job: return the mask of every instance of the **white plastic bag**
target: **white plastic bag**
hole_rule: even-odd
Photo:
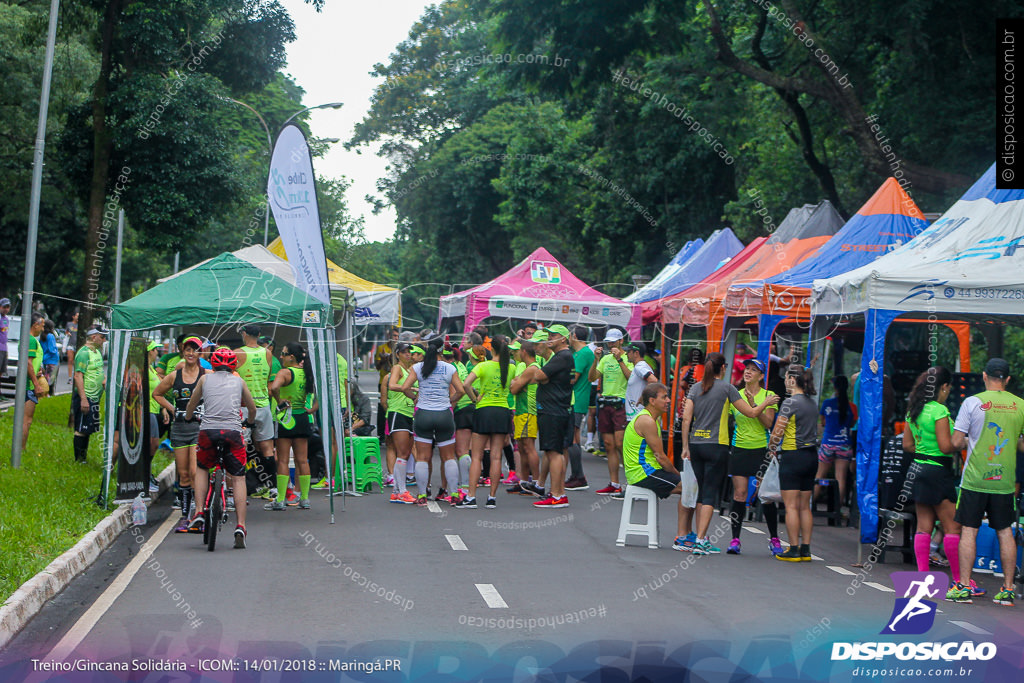
[[[759,498],[762,503],[782,502],[779,474],[779,463],[778,459],[773,457],[767,468],[759,488]]]
[[[688,459],[683,462],[683,470],[681,474],[681,506],[689,508],[695,508],[697,503],[698,491],[698,483],[692,468],[691,461]]]

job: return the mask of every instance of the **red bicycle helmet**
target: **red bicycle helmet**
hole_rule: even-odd
[[[222,366],[226,366],[232,370],[235,370],[238,364],[237,357],[233,350],[226,348],[215,349],[210,358],[210,362],[213,367]]]

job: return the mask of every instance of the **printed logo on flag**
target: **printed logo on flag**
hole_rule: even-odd
[[[589,315],[590,311],[590,310],[589,306],[584,306],[582,309],[582,314],[585,315]]]
[[[603,308],[602,311],[601,315],[607,317],[610,313],[610,309],[608,308]]]
[[[542,284],[557,284],[561,282],[560,273],[560,267],[557,262],[537,261],[531,261],[531,277],[534,282]]]
[[[896,597],[895,604],[889,622],[880,634],[918,635],[926,633],[933,625],[936,612],[936,602],[928,598],[944,598],[949,585],[949,578],[943,572],[894,572],[889,575],[893,580]]]
[[[538,303],[534,302],[535,303],[531,303],[531,311],[537,311],[538,309]]]
[[[316,310],[303,310],[303,314],[302,318],[303,324],[320,324],[321,320],[320,311]]]
[[[570,311],[570,307],[567,305],[563,305],[562,308],[562,314],[568,314]]]
[[[500,300],[496,301],[496,308],[500,309],[503,308],[504,304],[504,302]]]

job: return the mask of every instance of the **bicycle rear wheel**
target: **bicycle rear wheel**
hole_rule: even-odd
[[[224,483],[224,474],[221,469],[217,469],[214,479],[211,485],[212,497],[210,504],[206,511],[207,519],[205,532],[207,536],[208,551],[212,552],[215,548],[217,533],[223,517],[223,499],[222,490]]]

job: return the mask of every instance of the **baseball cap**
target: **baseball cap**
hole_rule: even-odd
[[[212,341],[208,339],[204,339],[202,343],[202,347],[203,349],[210,348],[214,348],[218,345]]]
[[[147,351],[150,351],[156,349],[162,348],[162,346],[159,342],[155,341],[151,341],[147,347]]]
[[[562,336],[568,339],[570,335],[569,330],[563,325],[559,324],[555,324],[547,328],[548,334],[557,334]]]
[[[6,298],[0,298],[0,307],[5,306],[10,306],[11,302],[10,303],[10,299],[5,297]]]
[[[990,377],[996,379],[1005,379],[1009,377],[1010,373],[1010,369],[1008,364],[1003,358],[991,358],[987,363],[984,372]]]
[[[751,358],[744,361],[744,366],[752,366],[756,368],[762,375],[766,374],[766,370],[765,365],[762,361],[755,359]]]
[[[203,345],[203,341],[199,337],[195,336],[190,336],[183,340],[181,344],[181,348],[184,349],[184,347],[190,344],[194,345],[197,349],[201,349]]]
[[[624,336],[622,331],[616,328],[610,328],[607,332],[603,340],[605,342],[612,342],[621,341]]]
[[[424,354],[425,352],[422,347],[419,346],[414,344],[409,347],[409,352],[412,353]]]
[[[260,336],[258,342],[259,344],[264,345],[272,345],[274,342],[273,338],[269,336]]]
[[[646,355],[646,345],[642,342],[632,342],[625,347],[627,351],[634,351],[638,352],[642,355]]]
[[[512,351],[518,350],[522,347],[519,341],[514,341],[508,345],[508,349]]]
[[[108,336],[108,331],[102,328],[102,326],[98,324],[94,324],[87,332],[86,335],[87,337],[95,334],[100,334],[104,336]]]
[[[549,331],[546,329],[537,329],[534,333],[529,340],[533,342],[544,342],[548,341],[549,337]]]

